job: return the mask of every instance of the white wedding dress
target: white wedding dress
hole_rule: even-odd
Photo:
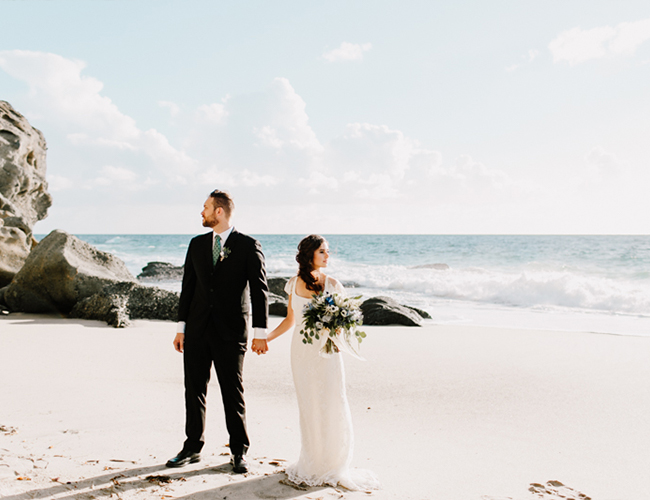
[[[301,450],[298,462],[289,466],[286,472],[291,481],[298,484],[304,483],[310,486],[325,485],[335,486],[339,485],[351,490],[377,489],[380,485],[377,479],[371,471],[350,468],[354,443],[351,416],[346,394],[344,367],[340,353],[324,357],[319,354],[320,346],[316,344],[303,344],[300,331],[303,326],[303,308],[312,300],[296,295],[295,290],[297,277],[293,277],[286,285],[285,291],[291,295],[292,307],[296,320],[291,347],[291,363],[300,416]],[[345,294],[343,287],[336,281],[326,277],[325,290],[331,293]]]

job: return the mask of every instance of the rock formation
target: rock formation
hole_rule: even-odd
[[[287,315],[288,309],[288,300],[280,296],[273,293],[269,293],[268,299],[269,305],[269,315],[284,317]]]
[[[100,251],[72,235],[60,230],[55,230],[43,239],[30,254],[21,270],[16,274],[4,293],[4,300],[10,310],[18,312],[43,313],[59,312],[65,314],[69,313],[77,302],[100,292],[106,285],[124,281],[134,282],[134,278],[120,259],[108,253]]]
[[[361,308],[363,315],[363,325],[394,325],[417,326],[421,326],[422,317],[415,309],[401,305],[392,298],[381,296],[368,299],[362,303]]]
[[[142,281],[154,281],[169,280],[178,281],[182,280],[184,267],[182,266],[174,266],[173,264],[165,262],[149,262],[142,270],[142,272],[136,277]]]
[[[110,325],[119,328],[129,326],[131,319],[149,319],[177,321],[179,298],[178,294],[158,288],[146,286],[131,282],[121,282],[106,286],[99,292],[78,302],[70,313],[70,317],[104,321]]]
[[[288,278],[280,277],[268,277],[267,281],[270,293],[288,300],[288,295],[284,289],[286,284],[289,280]]]
[[[28,121],[5,101],[0,101],[0,287],[8,284],[24,263],[34,243],[32,232],[33,227],[36,222],[46,217],[48,208],[52,205],[51,195],[47,192],[46,173],[46,142],[41,132],[30,125]]]

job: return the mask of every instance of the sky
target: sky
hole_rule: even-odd
[[[645,0],[482,0],[217,1],[213,0],[0,0],[0,96],[44,133],[48,145],[47,178],[54,201],[48,216],[33,229],[39,235],[58,228],[77,234],[194,234],[202,231],[200,213],[208,193],[216,188],[229,191],[236,202],[235,227],[249,234],[649,234],[650,219],[650,3]]]

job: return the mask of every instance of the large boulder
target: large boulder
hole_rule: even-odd
[[[31,246],[31,233],[29,236],[21,229],[14,227],[4,227],[4,220],[0,217],[0,287],[9,284],[17,272],[21,269],[29,254]]]
[[[100,251],[87,243],[61,230],[55,230],[43,239],[30,254],[21,270],[17,273],[5,292],[4,299],[10,310],[18,312],[41,313],[59,312],[65,314],[69,313],[77,302],[98,293],[107,285],[124,281],[136,281],[120,259],[108,253]]]
[[[131,282],[121,282],[106,286],[99,292],[78,302],[70,313],[70,317],[104,321],[110,325],[118,328],[128,326],[131,319],[149,319],[177,321],[178,314],[179,294],[155,287],[145,286]]]
[[[284,289],[286,285],[290,278],[280,277],[271,277],[267,279],[269,289],[269,292],[273,294],[281,297],[288,300],[288,295]]]
[[[422,316],[415,310],[409,307],[401,305],[392,298],[381,296],[368,299],[361,304],[361,310],[363,314],[363,325],[393,325],[420,326],[422,321]]]
[[[432,319],[432,317],[428,312],[418,308],[412,306],[404,305],[402,306],[405,307],[414,311],[420,316],[424,319]]]
[[[0,288],[0,314],[3,315],[10,313],[6,305],[4,298],[7,287],[2,287],[4,288]]]
[[[7,102],[0,100],[0,287],[8,284],[25,262],[34,243],[32,232],[34,224],[47,216],[47,211],[52,203],[51,195],[47,192],[46,171],[46,142],[41,132],[30,125],[28,121]]]
[[[288,311],[288,295],[284,289],[290,278],[280,277],[269,277],[267,281],[269,289],[269,294],[268,298],[269,302],[269,315],[285,317]]]
[[[277,316],[286,317],[288,310],[288,299],[271,292],[268,295],[269,311],[269,315]]]
[[[149,262],[142,270],[142,272],[136,277],[142,281],[165,281],[169,280],[174,281],[180,281],[183,277],[184,266],[174,266],[173,264],[165,262]]]

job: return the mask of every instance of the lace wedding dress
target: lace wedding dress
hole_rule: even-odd
[[[380,483],[371,471],[350,468],[354,443],[351,416],[346,394],[344,368],[341,353],[324,357],[319,354],[320,346],[315,344],[303,344],[300,331],[303,326],[303,309],[312,299],[298,296],[295,291],[297,277],[293,277],[285,287],[286,292],[291,295],[292,306],[296,320],[291,347],[291,363],[300,416],[301,448],[299,460],[287,469],[287,475],[292,482],[299,484],[304,483],[311,486],[323,485],[340,486],[353,490],[377,489]],[[325,290],[331,293],[345,294],[343,287],[336,281],[326,277]]]

